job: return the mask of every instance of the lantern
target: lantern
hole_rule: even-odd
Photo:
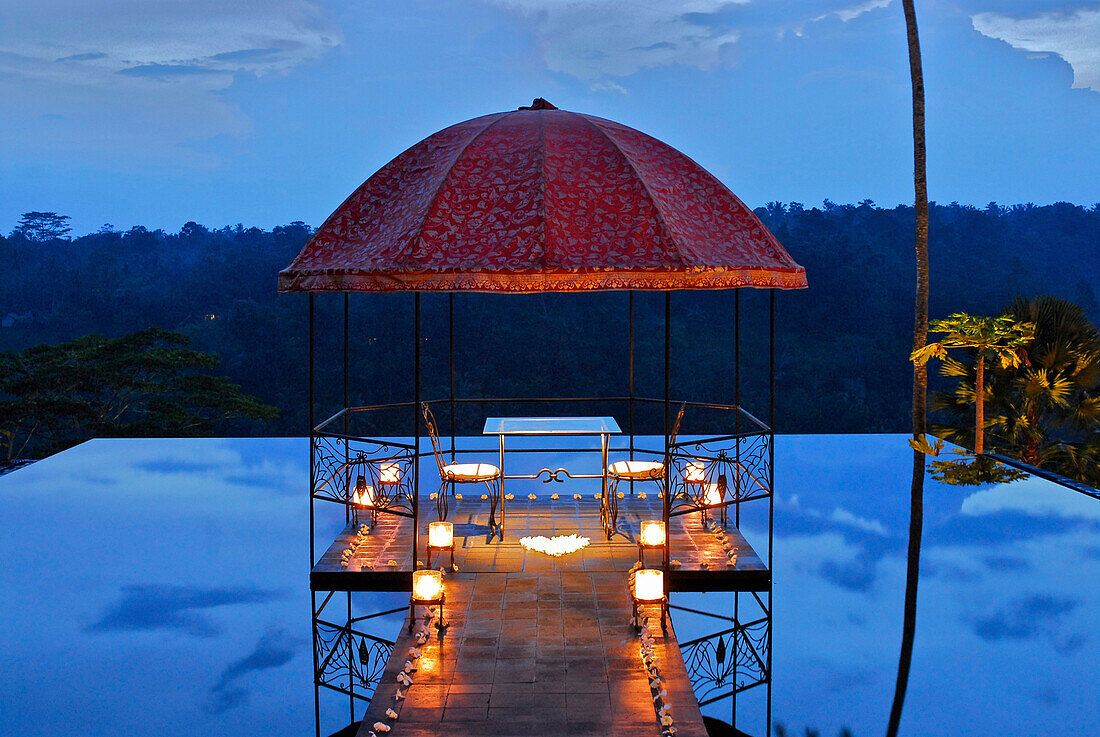
[[[724,500],[723,490],[719,484],[707,484],[705,487],[704,506],[716,506],[722,504]]]
[[[436,548],[448,548],[452,546],[453,542],[453,523],[442,521],[438,521],[429,523],[429,546]]]
[[[706,471],[704,462],[700,461],[690,461],[684,467],[682,471],[682,476],[685,482],[691,484],[700,484],[705,482],[706,478]]]
[[[379,483],[385,485],[393,485],[399,483],[402,475],[400,463],[396,461],[389,461],[379,464]]]
[[[417,570],[413,572],[412,585],[412,592],[410,596],[410,615],[409,632],[412,632],[415,621],[415,607],[419,605],[423,606],[440,605],[440,615],[437,627],[443,628],[443,611],[445,599],[442,572],[430,570]]]
[[[663,571],[658,569],[642,569],[637,571],[634,575],[634,590],[631,598],[634,627],[639,627],[639,611],[642,605],[658,605],[660,609],[662,630],[666,630],[668,600],[664,592]]]
[[[440,598],[443,590],[442,575],[439,571],[431,570],[418,570],[413,573],[413,591],[412,598],[416,603],[435,602]]]
[[[663,548],[666,540],[665,525],[663,521],[642,521],[640,524],[640,532],[638,540],[638,560],[643,564],[645,563],[644,552],[645,548]]]
[[[454,566],[454,550],[453,523],[442,521],[437,521],[429,523],[428,532],[427,567],[431,567],[432,550],[449,550],[452,569]]]
[[[365,476],[359,474],[352,497],[352,503],[358,506],[367,507],[374,507],[374,498],[373,487],[367,485]]]
[[[663,571],[658,569],[641,569],[635,573],[635,598],[642,602],[653,602],[660,601],[664,598],[663,581]]]
[[[724,474],[720,474],[716,483],[706,484],[702,487],[703,492],[702,497],[702,519],[705,526],[708,516],[708,508],[718,507],[720,510],[718,514],[723,528],[727,523],[726,492],[728,487],[726,478]]]
[[[642,521],[640,525],[640,540],[643,545],[647,547],[659,547],[664,545],[665,541],[665,527],[663,521]]]

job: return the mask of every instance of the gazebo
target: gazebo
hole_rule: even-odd
[[[666,590],[751,591],[766,619],[767,653],[755,653],[767,691],[770,727],[770,643],[772,496],[775,401],[775,290],[806,288],[806,274],[745,204],[706,170],[672,147],[627,126],[594,116],[560,110],[539,98],[530,107],[478,117],[443,129],[406,150],[368,179],[330,216],[278,279],[279,291],[309,294],[309,387],[311,454],[311,587],[314,601],[315,685],[350,695],[353,716],[357,688],[370,682],[368,657],[336,685],[326,674],[325,648],[346,635],[348,653],[355,651],[350,592],[346,623],[333,639],[324,636],[324,610],[334,591],[409,590],[421,547],[422,461],[432,456],[424,441],[423,407],[432,407],[448,420],[450,459],[465,453],[455,426],[460,413],[479,406],[582,407],[585,402],[614,404],[625,422],[629,445],[616,451],[663,460],[666,480],[661,495],[665,530],[681,515],[725,516],[733,505],[737,524],[744,501],[767,500],[768,546],[766,567],[740,576],[705,570],[673,570],[674,535],[666,535],[661,558]],[[578,399],[565,388],[555,397],[466,397],[457,392],[454,324],[456,293],[532,294],[624,291],[628,354],[622,357],[622,395]],[[351,407],[349,397],[350,296],[351,292],[412,293],[413,397],[383,406]],[[734,396],[721,402],[686,400],[671,393],[674,290],[735,290],[732,324]],[[342,504],[350,530],[368,507],[372,522],[384,516],[408,520],[409,562],[381,570],[350,572],[326,565],[315,549],[315,501]],[[741,287],[768,290],[768,407],[766,423],[741,407]],[[316,298],[327,291],[341,294],[343,302],[343,409],[328,418],[316,413]],[[640,396],[635,389],[635,295],[654,291],[664,295],[663,397]],[[422,397],[422,294],[447,294],[449,396]],[[654,448],[635,443],[636,414],[659,407],[665,441]],[[351,431],[356,418],[378,411],[406,418],[380,438]],[[510,479],[606,478],[606,436],[602,474],[578,474],[546,467],[535,474],[504,475],[504,438],[501,433],[501,476]],[[619,503],[604,485],[600,503],[608,539],[620,532],[610,510]],[[710,414],[708,434],[688,433],[696,411]],[[672,440],[674,417],[681,406],[686,411],[682,435]],[[737,684],[710,699],[733,697],[736,710]],[[372,501],[364,506],[361,493],[369,486]],[[330,592],[318,608],[317,592]],[[713,500],[703,490],[719,487]]]

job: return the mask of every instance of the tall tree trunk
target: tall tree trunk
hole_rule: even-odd
[[[928,204],[926,172],[924,92],[919,39],[913,0],[902,0],[906,23],[911,76],[914,154],[916,288],[913,339],[913,351],[923,348],[927,341],[929,285],[928,244]],[[915,634],[919,562],[923,516],[923,488],[925,472],[925,456],[914,449],[911,486],[911,504],[902,636],[895,692],[887,729],[887,737],[897,737],[909,676]],[[912,408],[913,438],[919,440],[925,436],[927,415],[927,370],[925,364],[914,364]]]
[[[976,367],[976,372],[975,391],[976,397],[975,444],[975,453],[979,455],[984,453],[984,357],[979,354],[977,358]]]

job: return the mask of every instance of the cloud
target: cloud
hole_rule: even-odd
[[[0,114],[6,118],[5,143],[15,151],[37,146],[71,145],[75,154],[105,151],[139,152],[146,161],[150,153],[169,151],[178,156],[182,144],[219,135],[246,136],[251,132],[251,122],[219,92],[231,86],[238,75],[261,76],[285,73],[322,56],[342,42],[340,31],[313,0],[277,0],[263,4],[239,0],[168,0],[152,3],[136,0],[103,0],[75,3],[60,0],[43,0],[32,3],[9,3],[0,30]],[[33,120],[45,113],[64,113],[77,123],[60,142],[55,135],[48,142],[34,129]]]
[[[219,633],[218,627],[202,612],[208,608],[265,602],[282,597],[281,592],[248,587],[226,587],[206,588],[152,584],[126,586],[121,600],[87,630],[94,632],[177,630],[196,637],[212,637]]]
[[[282,667],[292,659],[299,644],[297,639],[289,637],[285,631],[277,630],[264,635],[249,654],[231,663],[224,669],[217,682],[211,689],[212,700],[208,708],[211,713],[220,714],[245,702],[248,696],[248,692],[236,684],[243,678],[251,673]]]
[[[834,16],[845,24],[871,11],[888,7],[893,0],[866,0],[862,2],[833,9],[813,17],[804,22],[796,24],[792,29],[797,36],[803,37],[806,23],[814,23],[826,20]]]
[[[192,474],[216,470],[225,467],[223,462],[206,461],[182,458],[164,458],[132,463],[134,468],[158,474]]]
[[[842,8],[832,12],[842,21],[848,22],[866,13],[874,10],[888,7],[892,0],[866,0],[866,1]]]
[[[710,69],[721,63],[723,47],[737,42],[740,36],[738,31],[723,24],[706,23],[706,17],[750,0],[684,0],[640,5],[619,0],[483,0],[488,3],[516,13],[532,25],[548,68],[587,81],[629,76],[642,69],[676,65]]]
[[[1018,557],[1006,555],[993,555],[986,557],[984,561],[985,565],[989,570],[996,571],[1023,571],[1030,569],[1030,564],[1026,559]]]
[[[883,524],[877,520],[861,517],[841,507],[836,507],[828,518],[832,521],[853,526],[866,531],[885,536],[889,534]]]
[[[85,53],[75,54],[59,58],[55,61],[60,62],[87,61],[96,60],[106,58],[108,54],[101,52],[91,52],[89,53]]]
[[[1100,524],[1100,507],[1092,497],[1051,484],[1035,476],[1009,486],[999,485],[989,488],[982,488],[968,495],[960,504],[960,512],[967,516],[980,516],[1005,512],[1017,512],[1035,517],[1056,517],[1087,520]]]
[[[1014,48],[1031,52],[1056,54],[1071,66],[1074,75],[1073,88],[1100,90],[1100,9],[1083,8],[1072,11],[1043,13],[1029,18],[1016,18],[993,12],[979,13],[971,17],[973,28],[983,35],[1006,42]]]
[[[1037,516],[1010,509],[994,511],[975,516],[965,513],[952,515],[927,527],[925,537],[928,544],[944,545],[997,544],[1009,541],[1030,540],[1065,533],[1076,528],[1093,526],[1070,519],[1056,516]]]
[[[1019,640],[1029,639],[1045,632],[1050,633],[1061,617],[1079,606],[1080,601],[1042,594],[1028,596],[1011,602],[1006,608],[999,612],[974,618],[971,623],[975,633],[985,641]],[[1064,643],[1069,646],[1070,650],[1081,645],[1080,637],[1072,637],[1062,641],[1055,640],[1055,645],[1059,650],[1066,649]]]
[[[870,590],[877,577],[876,567],[873,560],[869,556],[861,555],[851,561],[836,561],[826,560],[821,563],[819,572],[823,579],[841,588],[857,592],[866,592]]]
[[[592,91],[613,91],[625,95],[629,93],[626,88],[614,82],[608,81],[604,81],[591,84],[589,88]]]

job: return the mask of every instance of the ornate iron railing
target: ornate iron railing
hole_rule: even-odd
[[[315,675],[315,684],[369,702],[373,696],[394,647],[394,642],[355,629],[348,625],[340,625],[316,618],[314,625],[314,630],[319,662]]]
[[[702,510],[712,510],[767,497],[772,493],[772,471],[770,465],[771,434],[764,429],[745,433],[718,437],[699,438],[680,441],[669,447],[670,466],[668,478],[670,492],[669,509],[670,517]]]
[[[413,515],[414,483],[413,469],[417,456],[413,446],[383,439],[370,439],[315,432],[311,437],[311,451],[313,458],[312,494],[315,499],[350,504],[357,477],[362,475],[372,490],[373,505],[376,510],[407,516]]]
[[[680,643],[681,653],[699,705],[704,706],[768,682],[769,678],[767,655],[770,644],[770,632],[769,619],[765,617],[744,623],[735,622],[733,627],[696,639]]]

